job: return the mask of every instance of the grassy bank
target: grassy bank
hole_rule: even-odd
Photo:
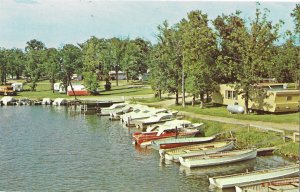
[[[224,138],[231,137],[232,134],[236,139],[236,146],[240,148],[256,147],[260,148],[269,147],[277,147],[278,149],[274,153],[286,156],[295,159],[299,158],[299,143],[295,143],[290,140],[283,141],[282,135],[274,132],[269,132],[261,131],[255,128],[235,125],[223,123],[209,121],[205,121],[197,119],[189,119],[190,121],[195,122],[204,122],[204,128],[203,132],[204,136],[211,136],[220,133],[224,133],[219,137]],[[231,135],[230,132],[231,131]]]

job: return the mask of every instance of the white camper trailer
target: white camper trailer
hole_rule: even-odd
[[[12,83],[13,90],[18,92],[23,91],[23,83]]]

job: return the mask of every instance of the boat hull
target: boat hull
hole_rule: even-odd
[[[143,143],[147,142],[161,139],[165,139],[173,137],[176,137],[177,134],[177,137],[193,137],[199,132],[197,131],[194,132],[181,132],[176,134],[175,132],[162,134],[158,136],[157,137],[157,133],[153,132],[154,133],[148,133],[140,135],[133,135],[133,140],[134,140],[136,144],[141,145]]]
[[[189,157],[179,157],[179,160],[181,164],[182,165],[190,168],[208,166],[217,165],[242,161],[252,159],[256,157],[257,155],[257,151],[255,148],[254,150],[234,151],[233,151],[229,153],[220,153],[208,155],[204,155]]]
[[[165,159],[170,161],[179,162],[179,157],[185,157],[199,155],[207,154],[211,154],[224,151],[231,150],[234,148],[234,142],[232,141],[230,142],[224,142],[224,144],[216,145],[215,147],[214,143],[205,144],[202,144],[190,146],[191,149],[188,148],[180,150],[176,149],[176,147],[174,150],[170,151],[164,150],[160,150],[160,154],[162,158],[166,158]],[[213,148],[210,148],[206,146],[213,146]],[[195,150],[195,148],[197,149],[199,150]],[[218,144],[219,142],[215,143]],[[195,147],[200,146],[197,148]],[[195,146],[194,147],[194,148],[191,147]],[[176,151],[176,150],[179,151],[177,152]]]
[[[236,192],[244,192],[248,191],[255,192],[260,192],[279,191],[298,192],[299,192],[299,177],[294,177],[296,178],[275,179],[268,180],[267,182],[262,182],[252,183],[248,185],[244,185],[236,186],[235,187]]]
[[[162,141],[152,142],[152,148],[157,150],[164,149],[168,149],[185,146],[189,145],[202,143],[209,142],[215,139],[215,136],[211,136],[213,137],[202,137],[186,138],[182,138],[166,140]]]
[[[253,182],[260,182],[267,181],[271,179],[274,179],[288,177],[297,176],[299,173],[299,164],[291,166],[286,167],[266,170],[262,170],[253,172],[239,174],[216,177],[209,178],[209,180],[210,184],[216,186],[220,188],[227,188],[236,186],[249,184]]]

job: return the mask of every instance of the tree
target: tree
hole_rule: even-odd
[[[206,93],[207,98],[214,89],[214,84],[216,84],[214,79],[215,75],[215,63],[217,52],[217,48],[216,35],[208,25],[208,19],[206,14],[204,14],[200,11],[193,11],[188,14],[188,20],[184,20],[181,22],[182,40],[183,48],[182,48],[184,72],[187,76],[187,90],[194,95],[200,95],[201,104],[201,108],[203,107],[204,99],[204,94]]]
[[[82,68],[82,54],[81,49],[74,45],[70,44],[65,44],[67,45],[64,45],[61,51],[61,65],[62,79],[66,92],[67,90],[68,85],[70,85],[73,92],[73,88],[71,82],[71,78],[72,74],[76,73],[80,73]],[[76,95],[75,98],[76,100]]]
[[[140,74],[146,73],[148,68],[150,50],[151,50],[151,43],[140,38],[138,38],[134,40],[125,40],[126,46],[124,54],[121,61],[121,65],[122,69],[126,72],[127,80],[135,78]]]
[[[44,44],[44,43],[35,39],[28,41],[25,48],[27,60],[26,65],[26,72],[30,79],[31,84],[30,85],[32,91],[35,91],[36,89],[37,84],[35,83],[39,80],[41,73],[41,69],[43,62],[44,55],[44,51],[46,48]]]
[[[3,48],[0,48],[0,77],[1,85],[5,84],[6,83],[7,69],[7,50]]]
[[[218,18],[216,23],[220,33],[218,34],[222,34],[221,39],[222,50],[229,50],[236,49],[236,51],[227,53],[223,51],[224,62],[233,67],[229,67],[228,73],[233,75],[231,80],[235,80],[235,88],[238,94],[240,94],[244,99],[245,113],[249,112],[248,102],[253,98],[251,96],[256,93],[256,89],[255,85],[260,82],[262,78],[266,77],[268,69],[270,65],[272,49],[271,48],[275,42],[279,37],[278,33],[281,22],[274,25],[269,21],[267,19],[267,9],[263,14],[258,7],[256,10],[256,17],[252,20],[250,20],[250,25],[249,29],[245,26],[245,22],[239,17],[239,12],[235,15],[228,17]],[[232,22],[226,22],[229,20],[241,27],[236,28],[231,25]],[[228,33],[228,29],[230,29],[230,33]],[[234,47],[227,47],[231,45]]]
[[[178,26],[170,27],[167,21],[165,21],[162,26],[158,26],[159,33],[157,34],[158,42],[154,50],[154,56],[152,56],[152,61],[150,77],[153,86],[158,88],[158,91],[167,91],[170,93],[175,93],[176,97],[175,104],[179,105],[179,91],[181,87],[182,58],[181,41],[181,37],[178,28]],[[160,80],[166,80],[164,81],[152,81],[156,78]],[[153,83],[158,83],[157,85],[153,85]]]
[[[44,68],[45,74],[49,80],[51,84],[51,89],[53,92],[54,94],[54,84],[59,77],[59,75],[61,68],[60,69],[61,59],[60,53],[57,49],[53,48],[50,48],[45,51],[46,58],[44,64]]]

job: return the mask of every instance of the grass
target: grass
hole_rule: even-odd
[[[193,112],[191,113],[206,115],[224,117],[239,119],[245,120],[262,121],[267,122],[284,123],[288,122],[289,123],[298,123],[299,121],[299,115],[298,113],[280,114],[254,114],[254,113],[246,115],[244,114],[230,114],[226,108],[225,106],[210,106],[206,108],[201,109],[198,107],[187,106],[183,108],[182,106],[177,106],[173,105],[175,106],[171,106],[172,109],[180,111]]]
[[[125,96],[144,95],[151,94],[154,92],[147,85],[143,85],[143,84],[136,81],[131,81],[129,82],[122,80],[120,81],[119,82],[119,86],[115,86],[115,82],[116,81],[112,82],[112,89],[109,91],[105,91],[104,88],[104,82],[100,82],[100,95],[92,96],[80,96],[77,98],[98,98],[102,96]],[[63,94],[56,92],[53,93],[52,89],[51,91],[51,85],[48,80],[44,80],[37,83],[37,86],[36,91],[30,91],[30,89],[29,85],[23,82],[24,86],[23,87],[24,91],[20,92],[19,91],[16,97],[17,98],[25,98],[36,99],[49,98],[53,99],[58,98],[65,98],[72,99],[75,97],[64,94]],[[81,81],[75,81],[74,80],[73,85],[84,83]],[[143,86],[141,87],[133,87],[137,85]]]

